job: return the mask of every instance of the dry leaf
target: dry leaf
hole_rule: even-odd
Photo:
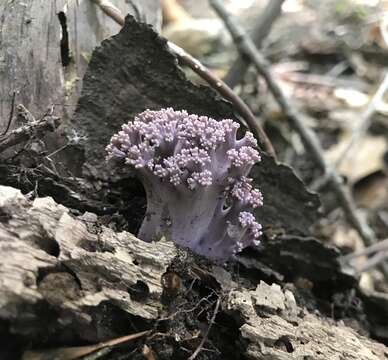
[[[353,185],[353,189],[354,197],[357,205],[364,208],[373,209],[380,208],[388,203],[388,178],[387,174],[383,171],[377,171],[363,178]]]
[[[366,105],[369,101],[369,96],[366,94],[362,92],[358,91],[354,89],[344,88],[338,88],[334,90],[334,96],[335,96],[339,99],[344,101],[348,106],[353,107],[362,107]]]
[[[350,151],[347,156],[342,162],[339,168],[339,173],[346,176],[351,183],[353,183],[377,171],[384,169],[384,162],[383,158],[385,153],[387,150],[387,141],[385,136],[373,136],[367,135],[356,144]],[[350,134],[349,134],[341,139],[338,144],[336,144],[330,148],[325,154],[326,159],[333,165],[346,147],[350,138]]]

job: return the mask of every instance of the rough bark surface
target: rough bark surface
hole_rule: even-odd
[[[82,79],[92,52],[101,41],[118,32],[120,28],[115,22],[104,14],[89,0],[40,0],[28,1],[0,1],[0,131],[6,127],[11,109],[12,99],[14,92],[16,104],[21,103],[25,106],[37,117],[43,114],[54,105],[58,116],[62,117],[73,112],[82,86]],[[158,0],[111,0],[124,14],[129,13],[133,15],[140,21],[145,21],[159,29],[161,22],[161,17]]]
[[[296,303],[293,293],[287,289],[283,291],[276,283],[271,286],[261,282],[254,291],[232,291],[228,299],[228,309],[236,311],[243,317],[244,323],[240,328],[241,334],[249,343],[246,352],[247,359],[271,359],[275,360],[298,359],[315,359],[319,360],[336,359],[372,360],[385,359],[388,355],[388,350],[385,346],[360,335],[342,324],[337,324],[332,320],[318,317],[299,307]]]
[[[84,341],[96,342],[120,335],[124,331],[134,327],[138,330],[152,329],[154,324],[167,316],[171,318],[191,311],[179,310],[184,300],[177,287],[169,286],[164,274],[175,274],[176,279],[183,278],[183,271],[179,272],[174,266],[183,250],[168,242],[146,243],[125,232],[116,233],[110,229],[100,225],[95,215],[87,213],[77,219],[64,206],[57,204],[50,198],[40,198],[30,202],[15,188],[0,186],[0,247],[3,259],[0,268],[0,311],[1,337],[9,339],[9,344],[18,344],[21,351],[36,343],[41,347],[56,344],[72,344]],[[218,321],[222,327],[222,316],[236,318],[235,324],[230,320],[228,331],[234,334],[235,350],[240,359],[333,359],[337,358],[369,360],[383,359],[388,353],[386,347],[358,334],[353,330],[322,315],[314,315],[304,307],[297,304],[291,286],[268,285],[262,281],[252,290],[248,290],[232,279],[231,275],[221,267],[211,265],[200,268],[194,263],[185,263],[190,272],[197,272],[197,281],[204,282],[206,278],[213,278],[222,300]],[[165,336],[175,336],[175,343],[181,344],[182,323],[178,320],[179,326],[173,323],[165,329]],[[200,357],[204,359],[236,358],[220,347],[220,354]],[[45,358],[50,351],[27,352],[24,359]],[[16,349],[1,348],[4,358],[16,358]],[[218,338],[213,334],[209,340],[216,342]],[[167,298],[168,289],[170,302],[163,301],[163,296]],[[148,337],[147,343],[152,344],[152,338]],[[190,259],[190,254],[186,253],[185,260]],[[239,339],[246,340],[243,347]]]
[[[177,253],[172,243],[148,244],[125,232],[117,233],[103,226],[99,226],[95,215],[86,212],[80,220],[72,216],[67,208],[54,202],[51,198],[39,198],[32,202],[28,202],[21,192],[13,188],[0,186],[0,247],[3,258],[0,268],[0,276],[2,280],[0,288],[0,315],[3,320],[9,321],[10,333],[21,334],[35,341],[41,337],[48,338],[55,336],[60,343],[74,332],[80,339],[94,341],[114,334],[114,328],[95,323],[96,317],[108,316],[101,308],[102,304],[107,303],[124,312],[147,319],[157,318],[162,290],[161,278]],[[43,326],[42,321],[47,321],[51,326]],[[114,322],[116,318],[112,317],[107,321]],[[70,327],[71,333],[65,330]]]

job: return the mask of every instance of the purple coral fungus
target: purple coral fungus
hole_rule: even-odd
[[[134,120],[122,126],[122,130],[113,136],[107,148],[108,158],[124,159],[135,171],[145,188],[147,197],[147,211],[139,232],[138,237],[145,241],[152,241],[161,235],[165,235],[179,245],[190,248],[195,252],[216,260],[225,260],[249,245],[256,244],[261,233],[261,225],[257,223],[251,211],[262,204],[262,194],[254,188],[248,175],[253,165],[261,159],[256,148],[257,142],[249,131],[240,139],[235,138],[240,124],[229,119],[217,121],[208,117],[189,114],[185,111],[176,111],[170,108],[156,111],[147,110],[136,116]]]

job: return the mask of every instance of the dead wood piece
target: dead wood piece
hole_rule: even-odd
[[[23,103],[33,114],[40,114],[55,104],[57,115],[66,121],[73,111],[82,87],[82,79],[88,65],[88,59],[91,53],[104,39],[117,33],[119,26],[110,19],[102,15],[95,6],[88,1],[79,1],[57,0],[53,1],[39,0],[30,1],[18,0],[11,1],[0,1],[0,27],[2,31],[2,44],[0,52],[0,124],[1,133],[6,128],[8,119],[11,112],[14,92],[16,103]],[[139,20],[152,25],[158,30],[161,24],[161,9],[159,0],[112,0],[117,9],[132,14]]]
[[[70,330],[76,338],[92,341],[104,340],[115,336],[114,328],[104,325],[104,318],[109,322],[120,321],[135,316],[143,319],[143,328],[147,319],[157,319],[163,289],[161,283],[162,276],[176,254],[174,244],[163,241],[153,244],[145,243],[126,232],[116,233],[102,226],[96,233],[89,232],[85,223],[96,223],[96,216],[92,214],[85,214],[82,220],[72,217],[64,206],[58,205],[50,198],[39,198],[30,204],[19,191],[10,187],[0,186],[0,249],[3,259],[0,265],[0,320],[12,323],[12,333],[26,336],[33,340],[40,336],[55,336],[55,342],[61,341],[61,334],[66,337],[66,329]],[[42,325],[42,319],[51,324],[49,328]],[[47,312],[47,308],[55,310]]]
[[[382,314],[386,314],[388,310],[388,294],[384,292],[379,292],[368,289],[361,289],[363,304],[364,302],[365,312],[371,324],[373,324],[370,329],[371,335],[376,338],[387,343],[388,339],[388,320],[387,316],[382,316]]]
[[[50,358],[50,359],[73,360],[83,358],[87,355],[91,354],[103,349],[111,347],[143,337],[149,333],[149,331],[143,331],[141,332],[125,336],[115,339],[93,345],[75,347],[61,348],[37,351],[30,350],[26,351],[23,355],[22,360],[44,360]]]
[[[268,35],[274,23],[281,13],[282,3],[283,5],[284,0],[269,0],[267,5],[263,12],[260,16],[255,26],[252,31],[252,39],[255,45],[260,48],[264,40]],[[229,85],[232,89],[233,88],[238,85],[243,79],[246,72],[248,68],[251,63],[250,59],[242,54],[239,54],[238,58],[234,62],[225,78],[225,83]]]
[[[235,311],[244,319],[244,323],[240,328],[241,336],[249,342],[244,355],[249,359],[276,359],[283,360],[308,358],[322,360],[340,358],[349,359],[372,360],[382,359],[388,355],[388,348],[380,344],[358,334],[353,330],[332,320],[316,316],[299,307],[291,291],[282,289],[276,284],[270,286],[261,281],[254,291],[243,290],[239,291],[232,291],[226,301],[228,310]],[[261,309],[261,316],[257,315],[257,308]]]
[[[318,287],[324,283],[328,290],[338,287],[344,291],[356,287],[359,279],[347,269],[343,269],[342,264],[341,252],[336,248],[323,243],[317,239],[310,237],[304,237],[293,235],[280,235],[267,242],[262,242],[255,250],[255,256],[247,256],[243,253],[238,256],[238,260],[246,269],[258,271],[267,277],[267,279],[277,279],[281,281],[290,277],[290,275],[293,279],[300,278],[308,279]]]
[[[361,273],[369,270],[375,267],[380,264],[388,258],[388,254],[387,250],[388,246],[388,239],[384,239],[359,251],[354,252],[344,256],[340,259],[345,263],[349,263],[356,268],[357,271]],[[371,256],[366,259],[363,265],[358,267],[352,264],[352,260],[364,256]]]
[[[11,132],[3,137],[0,137],[0,153],[5,150],[12,146],[16,145],[29,140],[35,138],[43,137],[47,131],[52,131],[56,129],[59,125],[60,120],[58,117],[50,116],[46,116],[41,119],[31,122],[16,129]]]
[[[13,118],[14,109],[16,93],[14,90],[12,97],[11,104],[10,114],[8,120],[8,122],[5,129],[1,135],[0,133],[0,137],[6,135],[11,125]]]

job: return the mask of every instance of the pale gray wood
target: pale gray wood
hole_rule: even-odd
[[[162,305],[164,292],[167,288],[164,276],[179,258],[189,259],[190,255],[170,242],[163,240],[156,243],[146,243],[125,232],[117,232],[101,225],[95,215],[88,213],[78,218],[73,217],[67,208],[54,202],[51,198],[38,198],[32,202],[27,200],[20,191],[11,187],[0,186],[0,251],[2,258],[0,265],[0,321],[10,323],[13,336],[27,337],[32,343],[43,336],[56,343],[73,342],[77,339],[99,341],[115,336],[115,324],[128,318],[139,319],[139,324],[154,323],[169,308]],[[244,359],[315,359],[319,360],[340,359],[376,360],[386,358],[388,351],[387,347],[357,333],[341,321],[337,322],[323,314],[313,313],[297,303],[295,296],[299,291],[292,284],[282,287],[276,284],[269,285],[261,281],[254,290],[245,288],[242,282],[234,282],[228,270],[209,264],[201,267],[206,278],[211,277],[218,281],[222,295],[222,305],[218,311],[238,318],[239,333],[246,343],[244,347]],[[176,268],[178,279],[190,267],[198,272],[199,268],[188,260],[185,270]],[[172,318],[180,312],[172,306],[168,315]],[[175,293],[172,298],[179,302],[180,297]]]
[[[74,109],[82,84],[82,78],[84,74],[93,49],[105,39],[119,32],[119,26],[111,19],[106,16],[89,0],[5,0],[0,2],[0,132],[5,129],[11,110],[11,102],[14,91],[16,93],[15,104],[21,103],[25,106],[37,117],[43,114],[54,105],[56,114],[61,117],[70,115]],[[113,4],[119,8],[124,14],[129,13],[139,20],[148,22],[158,30],[161,22],[159,0],[112,0]],[[62,29],[58,16],[61,12],[66,21],[71,61],[67,67],[62,67],[60,46],[62,35]],[[14,123],[11,128],[15,128],[18,124]]]
[[[162,278],[168,267],[177,254],[177,250],[172,242],[145,243],[127,232],[115,232],[99,224],[95,215],[86,212],[81,219],[74,218],[67,208],[54,202],[52,198],[38,198],[30,203],[18,190],[11,187],[0,186],[0,251],[2,258],[0,265],[0,321],[11,321],[14,334],[22,334],[33,340],[39,339],[40,334],[50,335],[59,332],[56,340],[66,339],[67,334],[66,330],[70,330],[82,339],[95,341],[101,338],[114,336],[114,325],[110,328],[93,321],[96,317],[104,315],[112,318],[108,321],[119,321],[118,314],[103,311],[100,307],[103,302],[112,305],[129,316],[138,316],[145,320],[156,319],[161,308],[160,299],[163,293]],[[39,307],[43,301],[46,305],[46,311]],[[56,312],[48,311],[48,307],[54,308]],[[50,328],[46,327],[45,321],[50,322]]]

